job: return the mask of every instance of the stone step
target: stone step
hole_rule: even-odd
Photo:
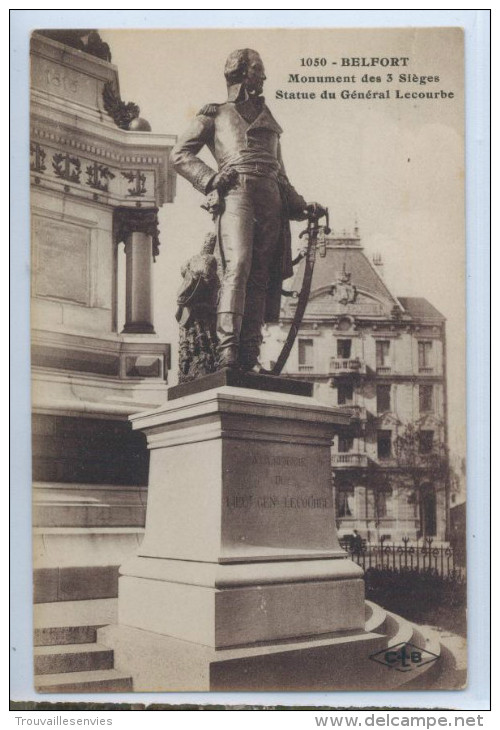
[[[35,688],[37,692],[46,693],[53,693],[57,692],[66,693],[93,692],[128,692],[133,691],[133,687],[132,678],[125,673],[112,669],[106,669],[97,671],[86,671],[43,675],[35,676]]]
[[[109,599],[99,599],[42,603],[34,604],[33,619],[35,629],[59,627],[101,626],[114,623],[118,620],[118,602],[116,598]]]
[[[456,651],[445,644],[441,644],[441,655],[442,661],[439,675],[433,688],[438,689],[464,689],[467,684],[467,670],[465,661],[466,652],[462,652],[465,656],[457,656]]]
[[[96,631],[99,626],[63,626],[61,627],[53,627],[35,628],[34,633],[34,646],[46,646],[76,644],[86,644],[96,642]]]
[[[419,648],[427,651],[436,657],[436,661],[431,661],[414,670],[405,677],[406,681],[402,685],[405,690],[428,689],[434,689],[436,680],[441,671],[441,647],[438,636],[434,632],[428,631],[423,627],[413,625],[413,635],[410,643]]]
[[[414,629],[413,625],[405,619],[397,615],[387,611],[387,628],[388,646],[396,645],[400,643],[404,643],[411,642],[412,636],[413,638]]]
[[[437,631],[427,626],[417,626],[417,632],[420,636],[421,644],[429,651],[439,656],[438,660],[429,665],[428,671],[423,677],[418,675],[410,682],[405,685],[405,689],[418,690],[429,686],[433,689],[462,689],[467,683],[465,640],[455,635],[451,635],[447,638],[441,637]]]
[[[370,601],[365,601],[366,614],[365,615],[365,631],[372,633],[386,633],[387,614],[386,610]]]
[[[33,636],[33,644],[36,646],[54,646],[60,644],[91,644],[95,642],[97,637],[97,630],[100,626],[53,626],[40,629],[35,629]]]
[[[93,670],[112,669],[114,658],[112,650],[95,643],[86,644],[41,646],[36,647],[34,651],[34,659],[35,675],[87,672]]]
[[[103,565],[86,566],[39,568],[34,570],[34,603],[60,602],[112,598],[116,598],[118,594],[119,565]]]

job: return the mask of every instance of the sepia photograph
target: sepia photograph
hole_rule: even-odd
[[[46,28],[31,33],[30,141],[34,687],[41,701],[58,694],[160,692],[320,692],[384,690],[388,698],[402,690],[463,690],[467,684],[464,33],[460,27],[192,29]]]

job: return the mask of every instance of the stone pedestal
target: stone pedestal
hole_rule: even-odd
[[[118,667],[134,674],[134,689],[265,689],[304,686],[308,671],[310,687],[336,686],[346,662],[335,665],[352,641],[358,652],[372,653],[380,637],[364,634],[364,586],[361,569],[347,558],[337,541],[331,483],[330,450],[332,434],[348,424],[348,416],[309,397],[223,386],[173,399],[157,410],[132,416],[133,427],[146,432],[150,454],[150,475],[145,538],[136,556],[121,567],[119,585],[119,626],[106,628],[99,639],[112,643]],[[186,661],[192,669],[184,671]]]

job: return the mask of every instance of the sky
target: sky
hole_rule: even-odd
[[[386,284],[396,296],[425,296],[447,318],[450,444],[452,452],[465,455],[465,293],[463,69],[462,36],[460,29],[446,28],[406,29],[154,30],[100,30],[102,38],[108,42],[119,73],[122,100],[137,102],[155,134],[180,134],[204,104],[225,101],[224,61],[231,50],[247,46],[260,52],[266,71],[265,95],[268,106],[284,131],[281,141],[284,161],[290,181],[305,198],[329,206],[333,231],[351,230],[357,220],[366,255],[382,254]],[[173,316],[182,263],[199,249],[212,224],[208,214],[200,208],[203,198],[184,180],[178,177],[175,203],[165,205],[160,212],[161,254],[154,267],[155,322],[159,338],[177,345],[177,324]],[[342,59],[398,59],[399,66],[342,66]],[[355,77],[355,81],[295,83],[288,80],[294,75]],[[341,98],[341,92],[390,92],[390,98]],[[316,93],[316,99],[278,98],[280,92]],[[404,98],[405,94],[443,92],[447,98]],[[319,97],[324,90],[337,95],[335,99]],[[318,59],[318,66],[307,66],[307,59]],[[169,374],[171,384],[176,381],[175,370]],[[210,162],[209,152],[202,155]]]

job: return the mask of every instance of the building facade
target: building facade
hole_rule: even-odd
[[[335,439],[332,449],[332,468],[339,536],[352,534],[355,528],[367,540],[432,537],[436,540],[445,540],[448,505],[448,489],[444,466],[447,451],[446,396],[446,345],[444,317],[424,298],[396,297],[384,283],[381,257],[369,260],[364,252],[357,227],[352,235],[320,237],[309,302],[284,374],[297,378],[315,380],[317,398],[332,405],[347,409],[352,413],[350,432]],[[266,329],[263,351],[268,362],[276,359],[291,323],[297,299],[284,297],[280,324]],[[304,264],[303,260],[298,268],[292,290],[300,290]],[[415,440],[414,456],[401,448],[401,443]],[[441,462],[441,469],[432,470],[431,456]]]
[[[121,101],[117,68],[110,61],[110,50],[95,31],[36,31],[31,38],[31,119],[32,327],[33,492],[35,603],[116,597],[119,563],[135,548],[143,535],[149,459],[144,437],[130,430],[128,415],[160,405],[166,398],[169,347],[155,335],[152,286],[154,258],[159,254],[158,209],[174,199],[174,177],[167,159],[176,137],[153,133],[136,105]]]

